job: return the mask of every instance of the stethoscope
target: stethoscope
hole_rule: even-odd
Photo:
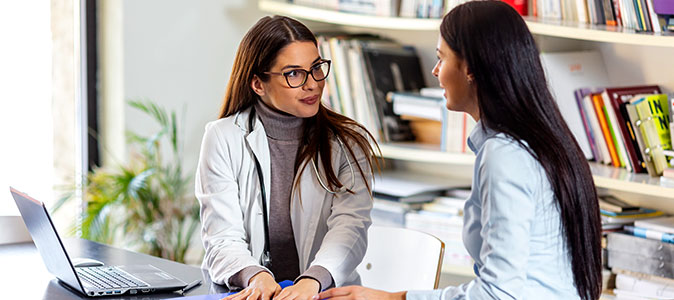
[[[260,264],[266,268],[271,268],[272,262],[270,253],[269,230],[266,199],[266,193],[262,171],[259,161],[254,153],[250,151],[254,161],[260,187],[260,191],[262,199],[263,226],[265,237],[265,243],[263,252],[260,258]],[[330,190],[321,179],[315,162],[312,157],[311,161],[313,169],[321,187],[327,192],[331,194],[337,194],[345,192],[352,189],[355,185],[355,175],[353,167],[344,147],[342,140],[336,136],[342,152],[345,156],[351,172],[351,186],[348,188],[342,186],[336,190]],[[248,128],[249,132],[252,132],[255,113],[254,106],[251,110],[248,122]]]

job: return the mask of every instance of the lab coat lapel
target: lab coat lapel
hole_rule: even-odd
[[[266,193],[266,200],[267,215],[269,219],[270,199],[270,195],[271,185],[270,187],[271,173],[270,152],[267,137],[262,125],[257,119],[254,123],[254,127],[253,131],[247,134],[245,138],[249,148],[257,158],[260,164],[264,181],[264,185]],[[257,180],[257,175],[255,177]]]

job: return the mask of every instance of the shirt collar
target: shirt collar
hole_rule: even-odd
[[[467,143],[470,149],[476,154],[477,154],[487,140],[499,133],[483,125],[480,119],[472,130],[467,140]]]

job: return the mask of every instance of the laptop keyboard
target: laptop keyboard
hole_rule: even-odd
[[[124,288],[147,287],[148,285],[142,281],[114,266],[105,266],[101,267],[81,267],[75,268],[77,273],[81,280],[85,281],[100,289]]]

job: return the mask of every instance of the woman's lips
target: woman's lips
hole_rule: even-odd
[[[306,104],[311,105],[315,103],[319,100],[319,96],[317,95],[313,96],[300,99],[300,101]]]

